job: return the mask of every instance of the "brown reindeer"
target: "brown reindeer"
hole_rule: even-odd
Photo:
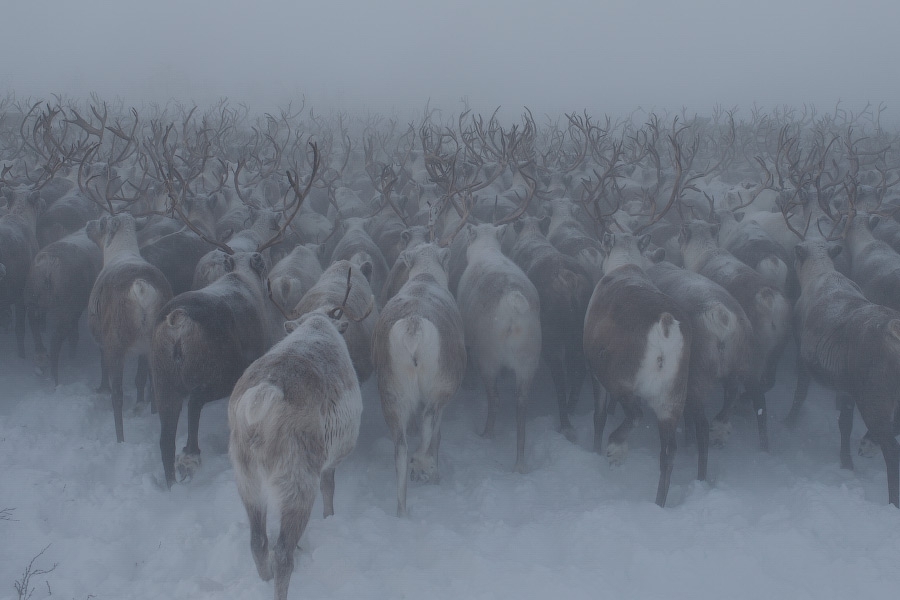
[[[111,389],[117,441],[124,442],[124,435],[122,418],[124,361],[129,350],[138,354],[137,393],[138,403],[143,402],[148,372],[147,356],[157,316],[165,303],[172,298],[171,288],[164,275],[139,255],[134,219],[130,214],[124,213],[114,216],[104,216],[98,221],[88,222],[86,229],[87,234],[103,251],[103,267],[96,279],[89,298],[88,315],[91,332],[101,348],[102,361],[101,390]]]

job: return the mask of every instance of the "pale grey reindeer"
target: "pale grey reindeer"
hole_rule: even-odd
[[[407,480],[437,483],[439,477],[438,455],[441,436],[440,428],[443,411],[457,390],[465,373],[466,357],[462,320],[456,303],[449,291],[447,273],[450,251],[431,244],[423,244],[403,252],[397,260],[407,266],[409,278],[407,282],[382,310],[374,331],[372,349],[382,407],[395,447],[395,464],[398,481],[398,517],[407,514]],[[418,419],[421,438],[420,449],[408,458],[408,434],[413,421]]]
[[[739,303],[750,320],[763,357],[763,364],[758,381],[745,380],[745,390],[753,404],[757,417],[760,449],[767,451],[769,442],[767,425],[768,417],[765,394],[774,386],[777,366],[791,330],[791,306],[782,293],[755,270],[718,245],[716,225],[696,220],[686,223],[681,229],[679,241],[686,268],[707,277],[727,290]],[[733,397],[726,396],[726,403],[715,422],[710,434],[716,444],[724,443],[729,431],[728,415]]]
[[[234,467],[238,490],[249,518],[251,529],[250,545],[259,576],[266,581],[275,578],[274,600],[286,600],[294,562],[294,551],[307,525],[319,486],[323,497],[325,518],[334,514],[335,467],[355,448],[363,408],[360,388],[346,345],[341,336],[349,324],[314,311],[284,325],[289,335],[248,367],[236,384],[230,398],[228,414],[230,429],[229,454]],[[271,502],[280,512],[280,530],[274,549],[270,553],[266,529],[267,509]]]
[[[506,226],[499,227],[488,224],[467,227],[466,233],[469,243],[466,253],[468,263],[460,279],[457,294],[458,305],[464,320],[466,345],[480,373],[486,389],[488,410],[483,436],[492,436],[499,407],[498,379],[503,370],[511,371],[515,377],[516,399],[517,445],[515,471],[525,473],[525,430],[527,403],[532,382],[540,360],[541,346],[540,302],[537,290],[524,272],[501,252],[501,242]]]
[[[60,352],[63,342],[68,338],[73,355],[78,341],[78,323],[81,315],[87,307],[94,284],[103,262],[102,253],[83,229],[49,244],[40,250],[34,259],[25,284],[25,304],[35,346],[35,364],[41,375],[48,366],[55,385],[59,384],[58,369]],[[48,320],[52,329],[49,355],[43,341],[42,332]]]
[[[129,214],[124,213],[114,216],[105,216],[86,225],[86,233],[103,251],[103,266],[93,286],[88,303],[88,318],[91,332],[101,349],[101,390],[110,389],[114,414],[117,442],[124,442],[123,417],[123,376],[126,353],[133,352],[138,354],[138,370],[136,378],[138,403],[142,403],[149,369],[147,357],[156,320],[162,308],[172,297],[171,287],[162,272],[142,258],[138,248],[134,218]]]

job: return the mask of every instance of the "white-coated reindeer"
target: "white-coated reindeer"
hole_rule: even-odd
[[[488,438],[492,435],[499,406],[498,380],[502,370],[510,370],[515,376],[517,411],[517,447],[515,471],[526,472],[524,459],[526,406],[532,381],[540,359],[542,337],[541,332],[539,296],[533,284],[524,272],[502,253],[501,244],[504,228],[488,224],[468,227],[469,245],[467,251],[468,264],[460,279],[457,294],[459,309],[464,318],[466,344],[478,367],[486,389],[488,404],[488,412],[483,435]]]
[[[294,550],[307,525],[319,485],[323,496],[325,518],[334,513],[333,503],[335,467],[354,449],[358,435],[362,410],[361,393],[352,362],[341,334],[347,327],[347,321],[338,321],[314,311],[284,325],[289,335],[248,367],[236,385],[230,399],[228,415],[231,430],[229,452],[235,471],[238,490],[247,512],[251,528],[251,548],[259,575],[265,581],[275,578],[275,600],[286,600],[294,562]],[[266,531],[267,507],[271,499],[280,510],[280,531],[271,556]]]
[[[373,356],[383,411],[395,444],[395,459],[398,482],[398,517],[406,514],[407,477],[414,480],[436,483],[439,477],[438,456],[442,413],[461,383],[466,367],[466,355],[462,320],[455,301],[449,292],[447,273],[450,251],[430,243],[403,252],[398,259],[408,266],[409,280],[386,305],[381,313],[373,335]],[[420,420],[421,448],[409,459],[408,454],[408,428],[416,417]]]

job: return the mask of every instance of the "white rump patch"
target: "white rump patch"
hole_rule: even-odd
[[[283,391],[279,388],[267,382],[263,382],[246,390],[238,402],[238,409],[235,413],[245,425],[254,425],[265,417],[271,410],[274,405],[281,402],[284,397]]]
[[[646,401],[660,419],[672,418],[672,408],[670,399],[678,373],[685,344],[678,322],[672,318],[670,314],[666,313],[648,331],[644,355],[635,378],[635,393]]]

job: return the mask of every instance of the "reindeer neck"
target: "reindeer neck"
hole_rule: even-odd
[[[845,239],[846,246],[852,256],[858,256],[863,250],[867,246],[875,242],[876,240],[864,222],[858,218],[851,226]]]
[[[117,234],[103,248],[103,254],[104,266],[117,261],[135,258],[141,258],[136,235],[133,231],[123,230],[115,233]]]
[[[603,264],[604,275],[620,267],[628,265],[638,266],[636,267],[643,269],[643,259],[635,257],[633,252],[626,248],[613,247]]]

